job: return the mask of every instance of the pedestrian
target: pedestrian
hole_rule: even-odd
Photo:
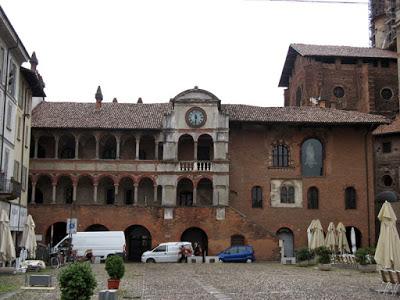
[[[202,254],[202,252],[200,244],[196,242],[194,245],[195,246],[194,249],[194,255],[197,256],[201,256]]]
[[[180,256],[179,260],[179,264],[180,263],[184,262],[186,259],[186,253],[185,248],[182,244],[179,251]]]

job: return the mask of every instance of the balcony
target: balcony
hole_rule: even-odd
[[[21,196],[21,183],[18,182],[11,178],[7,178],[3,175],[1,176],[0,174],[0,199],[3,200],[12,200],[17,198]]]
[[[180,161],[179,164],[179,171],[188,172],[211,172],[213,169],[213,163],[210,161]]]

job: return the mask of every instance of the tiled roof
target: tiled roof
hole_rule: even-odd
[[[172,109],[172,105],[168,103],[140,104],[116,103],[103,103],[101,109],[96,110],[95,103],[55,102],[43,102],[34,109],[32,116],[32,127],[37,128],[79,128],[120,129],[160,129],[162,126],[162,121],[164,114],[169,113]],[[251,122],[284,123],[338,124],[381,124],[388,123],[385,117],[357,112],[332,109],[326,109],[314,107],[261,107],[245,105],[226,104],[221,106],[222,112],[229,114],[230,121]]]
[[[281,76],[278,87],[287,87],[289,83],[289,78],[291,75],[295,60],[297,55],[306,56],[322,56],[343,57],[366,58],[376,58],[393,59],[397,59],[397,53],[393,51],[386,50],[375,48],[340,46],[317,45],[301,44],[290,44],[283,68]]]
[[[385,50],[376,48],[359,47],[341,46],[320,45],[300,44],[291,44],[290,47],[297,51],[300,55],[305,56],[326,56],[349,57],[372,58],[384,58],[397,59],[397,53],[394,51]]]
[[[382,135],[389,134],[400,133],[400,118],[398,114],[391,124],[386,125],[382,125],[375,129],[373,132],[374,135]]]

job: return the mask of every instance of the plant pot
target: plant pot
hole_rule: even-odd
[[[297,266],[302,267],[308,267],[309,265],[309,261],[307,260],[303,261],[299,261],[297,264]]]
[[[120,280],[121,279],[110,279],[112,278],[108,279],[108,289],[117,289],[119,288]]]
[[[330,271],[331,269],[331,264],[319,264],[318,267],[319,270],[324,271]]]
[[[372,273],[377,271],[376,266],[376,264],[368,264],[364,265],[358,265],[358,270],[359,268],[360,272],[367,273]]]

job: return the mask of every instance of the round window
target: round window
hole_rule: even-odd
[[[384,100],[388,100],[387,101],[392,99],[393,95],[393,93],[391,89],[389,88],[383,88],[381,91],[381,96]]]
[[[338,86],[334,88],[333,93],[335,97],[340,98],[344,97],[345,92],[344,91],[343,87]]]
[[[382,178],[383,184],[386,186],[392,186],[393,182],[393,180],[391,176],[389,175],[384,175]]]

